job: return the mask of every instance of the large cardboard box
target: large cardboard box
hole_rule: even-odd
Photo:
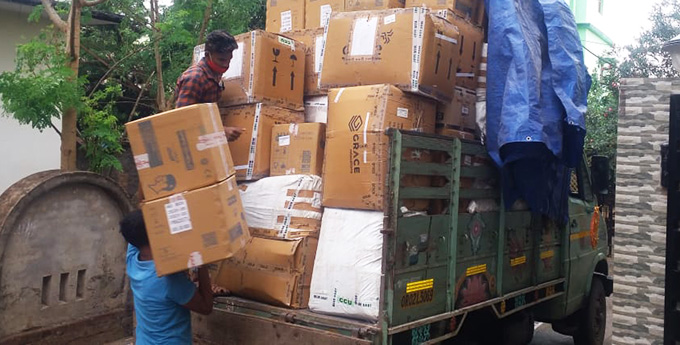
[[[421,94],[442,101],[449,101],[452,97],[459,57],[458,50],[458,32],[455,26],[435,16],[427,14],[424,8],[410,8],[379,11],[350,12],[333,14],[327,29],[326,47],[323,51],[323,64],[320,79],[320,88],[334,88],[359,85],[392,84],[404,90]]]
[[[320,28],[325,27],[330,17],[331,13],[336,12],[345,12],[345,0],[306,0],[305,28],[307,29]]]
[[[330,207],[384,211],[385,184],[387,172],[389,138],[384,131],[390,127],[408,130],[415,130],[434,134],[435,112],[435,103],[424,97],[406,93],[391,85],[373,85],[331,90],[330,94],[329,115],[326,140],[326,148],[323,179],[323,206]]]
[[[225,181],[206,187],[184,192],[173,196],[143,203],[142,209],[157,273],[161,276],[229,258],[241,250],[246,244],[250,237],[244,214],[238,189],[235,178],[231,177]]]
[[[405,7],[419,7],[424,6],[434,10],[451,10],[461,17],[470,19],[470,21],[477,25],[482,25],[484,17],[485,7],[484,0],[406,0]]]
[[[311,123],[314,122],[323,123],[327,123],[328,113],[328,95],[322,96],[315,96],[309,97],[305,99],[305,122]]]
[[[285,33],[294,30],[305,29],[305,0],[267,0],[266,19],[266,31],[276,33]]]
[[[216,104],[198,104],[169,111],[127,123],[126,128],[139,176],[141,187],[145,200],[154,200],[181,192],[210,185],[224,180],[234,174],[234,165]]]
[[[461,130],[470,132],[474,132],[476,129],[476,105],[477,99],[475,91],[461,88],[456,88],[453,102],[441,103],[438,105],[437,116],[437,123],[445,126],[451,129]]]
[[[324,28],[317,28],[315,29],[298,30],[285,34],[290,38],[302,43],[305,45],[306,55],[305,77],[304,86],[304,95],[307,96],[322,95],[327,94],[327,90],[323,90],[319,89],[318,81],[321,68],[321,58],[324,45]]]
[[[301,123],[299,124],[289,124],[277,125],[273,127],[272,136],[271,161],[270,167],[271,171],[270,176],[291,175],[300,174],[321,176],[322,172],[324,153],[326,128],[325,124],[317,123]]]
[[[259,103],[219,109],[225,126],[242,128],[246,131],[236,140],[229,143],[235,166],[236,176],[239,181],[254,180],[269,176],[270,172],[270,164],[272,129],[277,124],[304,123],[304,117],[303,112],[302,112]]]
[[[478,86],[478,76],[483,57],[484,35],[483,29],[472,22],[463,18],[449,10],[441,10],[436,12],[437,16],[455,25],[460,31],[460,48],[458,52],[460,61],[457,71],[456,82],[456,86],[476,90]]]
[[[345,11],[356,11],[377,10],[381,10],[395,8],[403,8],[406,0],[345,0]]]
[[[308,237],[292,240],[279,240],[253,237],[242,252],[237,256],[222,263],[216,281],[217,285],[225,288],[236,295],[279,306],[294,308],[306,308],[309,301],[311,280],[318,240],[312,237]]]
[[[238,48],[234,53],[229,69],[223,76],[224,88],[220,106],[230,106],[263,102],[295,110],[303,110],[304,79],[305,74],[306,52],[303,44],[279,35],[258,30],[236,36]]]
[[[283,239],[291,239],[309,236],[318,237],[321,224],[322,209],[321,205],[322,191],[322,177],[311,175],[287,175],[265,178],[251,183],[243,183],[239,186],[245,212],[246,220],[249,226],[251,234],[256,236]]]

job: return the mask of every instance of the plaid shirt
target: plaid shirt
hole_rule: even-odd
[[[178,79],[176,89],[176,108],[187,106],[200,103],[213,103],[218,102],[224,89],[221,75],[216,73],[210,69],[204,57],[196,64],[187,69]]]

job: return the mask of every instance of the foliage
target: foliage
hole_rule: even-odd
[[[82,97],[83,105],[79,122],[85,155],[89,162],[90,170],[101,173],[108,169],[113,168],[121,172],[122,166],[117,156],[123,152],[123,148],[121,144],[121,139],[123,135],[123,128],[114,114],[115,101],[120,95],[122,91],[120,85],[108,86],[103,90],[98,90],[90,97]]]
[[[619,90],[621,76],[617,61],[613,59],[603,59],[598,63],[598,67],[592,74],[592,84],[588,99],[588,110],[586,114],[586,125],[587,133],[584,148],[587,158],[596,155],[606,156],[609,160],[611,173],[609,187],[610,194],[609,201],[613,208],[613,195],[616,184],[616,160]]]
[[[154,35],[149,19],[148,0],[118,0],[105,2],[95,8],[98,11],[119,15],[122,19],[120,23],[112,25],[87,25],[92,16],[91,8],[83,8],[79,78],[74,80],[73,72],[67,67],[63,33],[51,26],[27,43],[18,47],[16,71],[0,73],[0,95],[3,109],[20,122],[41,130],[52,126],[52,121],[59,118],[66,109],[74,107],[78,110],[78,130],[79,142],[91,170],[101,172],[110,168],[121,169],[121,164],[115,157],[122,152],[123,124],[129,120],[156,113],[164,107],[156,103],[157,81],[152,76],[156,66],[153,49]],[[163,88],[171,101],[177,78],[191,63],[193,49],[198,43],[199,33],[209,0],[175,0],[172,5],[162,9],[158,26],[160,33],[159,41],[164,84]],[[206,28],[206,33],[216,29],[225,29],[234,35],[258,28],[264,28],[265,0],[213,0]],[[39,20],[44,8],[38,4],[27,19],[33,22]],[[69,11],[64,2],[58,2],[56,9],[63,17]]]
[[[2,98],[2,107],[22,124],[27,124],[41,131],[51,126],[53,119],[59,119],[64,110],[71,107],[78,107],[82,93],[78,83],[73,82],[73,73],[66,65],[67,58],[63,46],[61,35],[55,34],[53,30],[48,29],[32,40],[18,47],[17,51],[16,70],[0,73],[0,94]]]
[[[659,78],[680,76],[676,70],[672,67],[672,62],[669,54],[663,50],[663,45],[671,40],[680,34],[680,0],[664,0],[654,6],[650,18],[653,26],[648,30],[643,32],[636,44],[626,47],[628,56],[621,65],[621,72],[623,77],[655,77]]]

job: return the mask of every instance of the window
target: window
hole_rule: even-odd
[[[604,0],[597,0],[598,6],[598,12],[601,14],[605,14],[603,13],[604,11]]]

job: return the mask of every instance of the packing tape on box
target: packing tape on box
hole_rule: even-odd
[[[218,118],[221,124],[221,118],[216,106],[209,106],[209,110],[212,124],[213,124],[213,129],[215,132],[213,136],[217,138],[213,142],[208,144],[214,145],[216,144],[219,149],[221,161],[222,161],[225,173],[229,173],[230,170],[228,166],[227,152],[225,151],[225,147],[228,143],[224,129],[221,125],[218,125]],[[200,143],[200,137],[199,140]]]
[[[256,31],[251,31],[251,40],[250,63],[249,77],[248,98],[248,103],[252,103],[254,96],[253,97],[254,82],[255,61],[256,41]]]
[[[413,13],[413,28],[412,51],[413,56],[412,59],[412,68],[411,72],[412,80],[411,91],[415,92],[419,90],[419,75],[421,58],[423,41],[425,20],[424,17],[426,9],[416,7],[412,9]]]
[[[259,125],[262,107],[262,103],[257,103],[256,108],[253,125],[253,129],[251,137],[251,142],[249,150],[249,157],[247,169],[246,174],[246,179],[251,180],[253,176],[255,159],[256,154]]]

